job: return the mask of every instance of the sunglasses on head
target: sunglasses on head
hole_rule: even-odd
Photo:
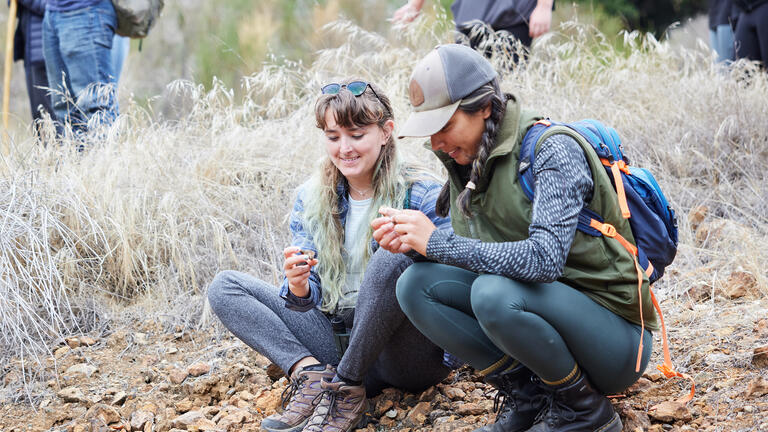
[[[332,83],[326,85],[321,88],[321,93],[334,95],[339,93],[344,88],[357,97],[363,94],[369,87],[373,93],[387,112],[389,110],[373,88],[369,83],[362,81],[353,81],[346,84]]]
[[[362,81],[353,81],[346,84],[332,83],[326,85],[321,88],[322,94],[337,94],[344,88],[351,92],[354,96],[361,96],[370,85],[366,82]],[[378,99],[378,96],[371,86],[371,90]]]

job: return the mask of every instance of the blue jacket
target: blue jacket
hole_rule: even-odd
[[[434,182],[416,182],[411,187],[409,208],[421,211],[431,219],[438,229],[451,229],[450,219],[438,217],[435,212],[435,202],[440,191],[442,185]],[[294,295],[288,288],[288,280],[284,277],[280,290],[280,296],[286,300],[286,307],[290,309],[303,312],[319,306],[322,300],[321,283],[319,275],[313,267],[310,274],[309,281],[310,294],[308,298],[301,298]],[[299,188],[296,200],[290,217],[289,228],[292,234],[292,246],[297,246],[303,249],[309,249],[317,252],[317,247],[313,241],[311,233],[307,232],[303,223],[304,199],[306,192],[306,183]],[[340,218],[342,228],[344,227],[349,206],[347,197],[348,193],[344,185],[339,185],[337,189],[341,213]],[[373,251],[378,248],[378,244],[372,240]]]
[[[43,29],[42,22],[46,7],[47,0],[17,0],[18,4],[18,10],[17,15],[19,19],[14,38],[14,61],[23,59],[28,63],[44,63],[43,50],[42,33]]]

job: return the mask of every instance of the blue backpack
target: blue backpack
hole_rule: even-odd
[[[629,250],[636,255],[640,265],[652,284],[662,276],[665,268],[672,262],[676,254],[678,241],[678,234],[676,217],[654,177],[647,169],[629,166],[629,161],[622,153],[621,141],[616,131],[595,120],[588,119],[572,123],[557,123],[546,120],[535,123],[528,131],[523,139],[520,157],[520,181],[526,195],[532,202],[534,194],[534,185],[532,168],[535,158],[536,144],[544,132],[551,126],[565,126],[582,136],[591,146],[602,162],[618,194],[620,209],[624,218],[628,218],[635,241],[636,252]],[[603,218],[585,207],[580,213],[577,229],[589,235],[598,236],[604,235],[592,221],[603,222]]]
[[[519,178],[525,194],[532,202],[534,195],[534,185],[532,169],[535,159],[536,144],[550,126],[565,126],[585,138],[602,162],[617,192],[619,205],[623,217],[629,220],[635,244],[625,239],[609,224],[604,224],[602,216],[584,207],[579,215],[578,230],[592,236],[607,236],[616,239],[633,255],[638,271],[638,291],[641,296],[642,275],[641,270],[646,274],[651,284],[662,276],[665,268],[672,262],[676,254],[678,239],[677,220],[653,175],[646,169],[629,166],[629,162],[622,152],[621,142],[616,131],[595,120],[588,119],[572,123],[557,123],[546,120],[537,121],[526,133],[521,144]],[[690,380],[692,384],[690,393],[677,401],[685,403],[693,398],[695,390],[693,378],[686,374],[676,371],[671,360],[664,321],[660,306],[653,292],[649,287],[650,297],[661,321],[664,362],[656,368],[669,378],[678,377]],[[643,342],[642,331],[638,351],[636,371],[640,370]],[[641,328],[644,328],[642,309],[640,305]]]

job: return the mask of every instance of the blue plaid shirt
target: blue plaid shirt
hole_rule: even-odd
[[[435,202],[443,185],[433,182],[425,182],[419,181],[412,185],[410,193],[410,209],[418,210],[427,215],[438,228],[452,230],[449,218],[438,217],[435,212]],[[305,312],[320,305],[322,298],[320,277],[314,268],[310,271],[309,284],[309,298],[303,298],[296,296],[288,289],[288,279],[284,277],[280,289],[280,296],[286,300],[286,307],[293,310]],[[289,227],[292,234],[292,241],[291,245],[317,252],[317,247],[314,243],[311,233],[307,232],[303,223],[304,199],[307,187],[306,183],[299,187],[296,201],[290,216]],[[339,200],[341,226],[344,227],[349,206],[348,199],[348,192],[344,184],[340,184],[337,188]],[[378,244],[372,240],[372,247],[374,251],[378,248]]]

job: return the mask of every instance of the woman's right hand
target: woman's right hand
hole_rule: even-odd
[[[284,263],[284,269],[285,275],[288,280],[290,291],[299,298],[309,298],[309,285],[308,281],[310,274],[310,269],[319,262],[316,258],[309,259],[308,255],[299,254],[301,250],[298,246],[289,246],[283,250],[285,260]]]

